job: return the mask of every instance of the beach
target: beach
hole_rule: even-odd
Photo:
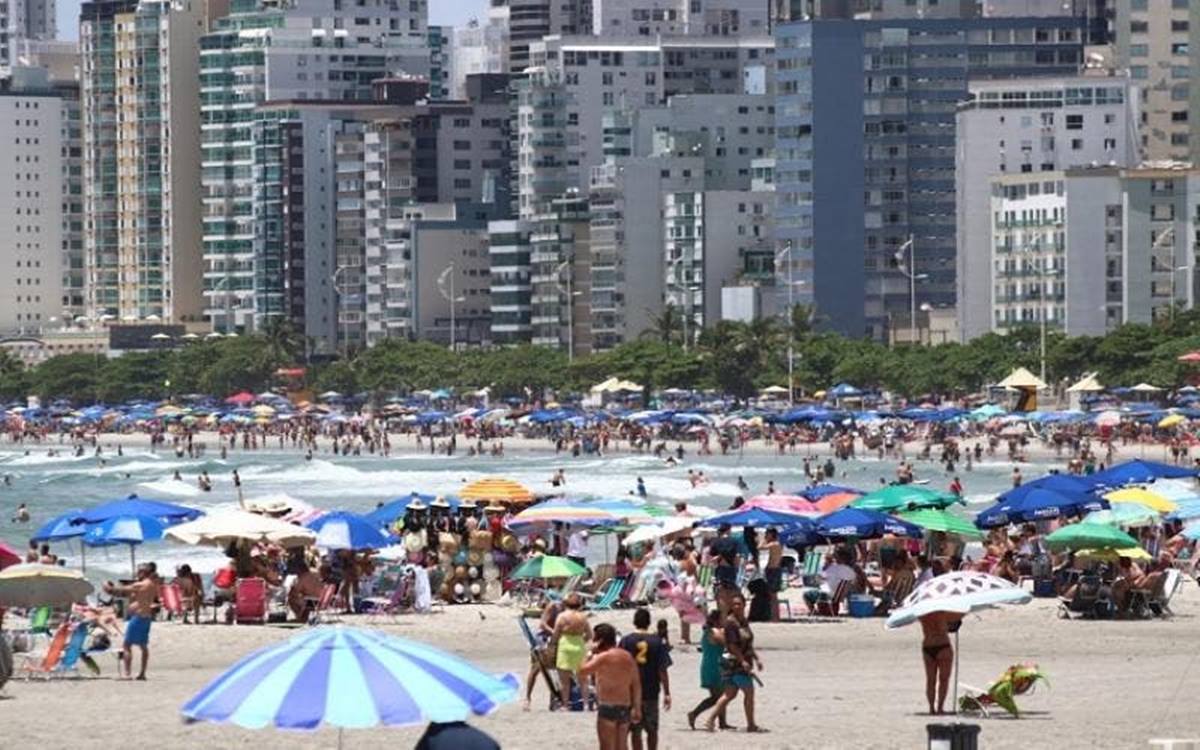
[[[1200,688],[1200,670],[1193,664],[1200,635],[1200,599],[1194,581],[1187,579],[1171,605],[1177,616],[1166,620],[1114,621],[1067,621],[1057,618],[1057,600],[1047,599],[968,616],[960,633],[961,682],[981,688],[1014,662],[1036,661],[1048,676],[1051,685],[1019,699],[1023,718],[967,719],[981,725],[980,748],[1146,748],[1148,738],[1200,736],[1190,700]],[[926,723],[953,720],[925,715],[918,628],[885,631],[881,619],[840,619],[829,621],[754,625],[765,668],[758,696],[759,722],[771,732],[762,736],[729,731],[712,736],[688,730],[685,712],[703,696],[698,686],[698,654],[677,642],[671,676],[675,707],[662,715],[661,748],[915,748],[926,746]],[[103,677],[51,682],[10,682],[0,698],[5,747],[148,748],[176,747],[331,748],[337,745],[336,730],[302,733],[183,723],[178,708],[201,687],[244,654],[290,636],[296,631],[277,627],[155,623],[148,683],[116,681],[113,652],[100,655]],[[379,629],[448,649],[491,671],[525,675],[529,657],[515,622],[517,610],[500,605],[467,605],[425,615],[405,615]],[[516,701],[474,722],[507,748],[594,748],[594,713],[548,713],[545,687],[538,685],[529,714]],[[345,730],[344,748],[412,747],[422,729]],[[591,618],[631,632],[632,610],[619,610]],[[657,608],[653,615],[669,617],[673,639],[678,637],[677,617]],[[730,708],[731,723],[744,727],[739,701]],[[366,625],[364,617],[347,617],[344,625]],[[799,593],[792,591],[793,607],[800,614]]]

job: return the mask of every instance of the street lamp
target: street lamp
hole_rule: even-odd
[[[668,274],[671,279],[671,286],[676,289],[680,289],[684,292],[683,340],[683,348],[686,353],[688,349],[689,341],[689,319],[692,314],[692,300],[691,293],[699,289],[699,285],[683,283],[675,279],[683,274],[677,273],[683,262],[682,257],[668,264]]]
[[[788,307],[786,321],[788,332],[788,345],[787,354],[789,406],[794,406],[794,354],[795,332],[793,316],[795,307],[794,298],[794,286],[806,284],[805,280],[795,281],[793,276],[794,265],[791,261],[790,254],[793,249],[793,242],[788,240],[783,249],[775,254],[775,264],[777,269],[786,256],[788,261],[787,287]]]
[[[334,354],[340,353],[340,339],[341,320],[340,316],[341,296],[338,284],[338,276],[352,266],[338,266],[329,278],[333,292],[334,306]]]
[[[465,297],[455,295],[455,264],[452,262],[442,271],[437,280],[438,291],[450,303],[450,351],[456,351],[456,320],[455,315],[457,303],[465,301]]]
[[[573,274],[571,270],[571,261],[569,260],[561,263],[555,270],[555,283],[560,293],[565,294],[567,299],[568,313],[568,356],[569,362],[573,362],[574,354],[574,298],[582,294],[573,290]],[[565,272],[566,282],[565,287],[561,280]]]
[[[915,289],[917,281],[929,278],[928,274],[916,273],[915,258],[915,247],[914,236],[910,234],[907,241],[901,245],[893,255],[898,265],[898,270],[910,281],[910,343],[917,344],[916,323],[916,302]],[[907,266],[904,262],[906,251],[908,258]]]

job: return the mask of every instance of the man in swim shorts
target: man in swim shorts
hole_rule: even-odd
[[[564,601],[565,610],[558,615],[555,622],[552,640],[556,654],[556,667],[559,673],[560,709],[570,708],[570,691],[572,680],[579,681],[581,694],[583,697],[583,682],[579,680],[578,675],[586,656],[586,644],[592,637],[592,630],[586,615],[582,610],[582,598],[577,594],[569,594]]]
[[[118,585],[111,581],[104,583],[104,589],[107,593],[128,598],[127,619],[123,648],[120,657],[125,679],[132,676],[132,647],[137,646],[141,651],[140,670],[136,680],[145,680],[149,655],[148,650],[150,627],[154,617],[154,605],[158,591],[157,581],[150,566],[145,564],[138,567],[136,580],[128,585]]]
[[[590,675],[595,678],[598,703],[597,720],[597,732],[600,750],[628,750],[627,738],[631,724],[638,723],[642,720],[642,704],[641,685],[637,666],[633,656],[623,649],[616,647],[616,632],[612,625],[602,622],[594,630],[593,652],[581,669],[580,675],[585,681]]]

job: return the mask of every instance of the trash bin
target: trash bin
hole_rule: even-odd
[[[927,724],[928,750],[977,750],[977,740],[980,729],[979,725],[960,723],[952,724]]]

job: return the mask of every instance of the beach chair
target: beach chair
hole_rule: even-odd
[[[893,609],[899,606],[909,595],[915,586],[915,578],[907,577],[903,579],[892,578],[881,592],[882,596],[879,604],[876,608],[875,614],[879,616],[886,616]]]
[[[801,575],[802,585],[812,587],[818,585],[820,575],[824,556],[819,550],[813,549],[808,551],[805,556]]]
[[[52,608],[48,606],[37,607],[30,615],[29,632],[32,635],[44,635],[49,636],[50,632],[49,626],[52,612]]]
[[[183,600],[180,588],[178,584],[173,583],[171,584],[164,584],[159,587],[159,598],[161,605],[161,612],[167,616],[167,619],[178,617],[182,619],[184,612]]]
[[[1071,619],[1073,613],[1085,618],[1102,618],[1111,613],[1112,607],[1111,602],[1103,590],[1101,582],[1098,576],[1087,575],[1080,578],[1071,597],[1060,596],[1059,616],[1064,619]]]
[[[387,597],[371,597],[363,599],[364,607],[364,613],[368,615],[368,622],[382,618],[389,617],[394,621],[396,616],[400,614],[411,606],[408,596],[410,586],[408,580],[402,576]]]
[[[560,702],[560,695],[557,675],[548,666],[548,650],[533,633],[526,619],[522,616],[517,616],[518,625],[530,649],[530,658],[538,667],[539,672],[550,694],[549,709],[554,712],[558,707]]]
[[[832,594],[827,597],[822,597],[814,606],[814,611],[817,615],[825,617],[835,617],[839,616],[842,604],[850,592],[850,581],[841,581],[834,590]]]
[[[1179,570],[1173,568],[1167,570],[1162,580],[1161,590],[1156,597],[1151,597],[1147,603],[1148,609],[1155,615],[1163,618],[1174,615],[1169,606],[1171,600],[1181,585],[1182,576]]]
[[[702,565],[697,568],[696,578],[697,584],[703,591],[708,591],[713,584],[715,570],[715,566],[710,564]]]
[[[585,595],[585,599],[592,599],[586,605],[586,609],[593,611],[610,611],[626,586],[626,578],[620,577],[618,578],[610,578],[595,595]]]
[[[64,621],[59,627],[51,638],[46,651],[40,655],[25,655],[23,662],[18,668],[16,672],[23,673],[28,680],[35,675],[47,675],[57,668],[63,657],[74,629],[69,621]]]
[[[334,583],[326,583],[320,596],[317,600],[309,599],[305,601],[309,604],[309,625],[315,625],[324,622],[334,622],[338,621],[335,615],[336,603],[338,592],[338,585]]]
[[[252,577],[238,579],[235,588],[234,611],[234,619],[237,624],[250,623],[266,624],[268,612],[267,601],[268,595],[266,582],[263,578]]]
[[[990,717],[990,709],[998,706],[1015,718],[1019,718],[1019,710],[1015,701],[1015,697],[1031,693],[1039,681],[1049,683],[1036,664],[1018,664],[1012,666],[984,691],[963,684],[964,694],[959,700],[959,711],[965,713],[979,713],[986,717]]]

